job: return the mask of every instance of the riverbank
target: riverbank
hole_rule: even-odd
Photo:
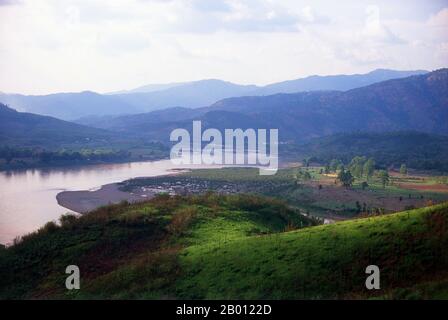
[[[127,201],[132,203],[151,199],[154,195],[153,191],[143,194],[137,194],[126,192],[119,190],[119,183],[112,183],[103,186],[99,189],[94,191],[85,190],[79,191],[64,191],[57,194],[56,197],[57,203],[61,206],[78,213],[86,213],[102,206],[119,203],[123,201]]]
[[[100,186],[104,186],[137,177],[146,177],[162,175],[173,173],[178,168],[169,160],[134,162],[115,164],[88,165],[39,169],[31,169],[7,171],[0,171],[0,244],[12,244],[15,238],[23,236],[40,228],[49,221],[57,221],[60,217],[73,209],[77,212],[84,212],[98,205],[104,205],[125,199],[135,200],[135,197],[117,192],[112,193],[117,196],[111,199],[100,195],[95,199],[90,199],[92,193],[87,190],[94,190],[98,191]],[[60,192],[85,190],[76,195],[76,199],[81,199],[83,203],[78,203],[70,197],[63,197],[63,201],[57,202],[57,196]],[[112,187],[105,188],[110,191]]]
[[[22,160],[11,163],[6,163],[5,159],[0,159],[0,172],[27,170],[30,169],[58,169],[62,168],[66,169],[89,166],[102,165],[110,165],[130,163],[136,163],[145,161],[149,162],[165,160],[169,160],[169,156],[157,156],[153,157],[133,157],[120,159],[102,160],[77,160],[55,161],[46,162],[38,161],[26,161]]]
[[[56,195],[56,199],[58,204],[63,207],[81,214],[91,211],[99,207],[118,203],[125,201],[132,203],[149,200],[159,193],[163,193],[174,194],[169,190],[161,187],[153,188],[141,188],[137,190],[130,191],[122,190],[122,186],[130,180],[125,180],[125,181],[103,185],[99,189],[95,190],[65,191],[61,192]],[[181,172],[185,172],[185,170],[173,170],[177,171],[160,176],[171,176],[180,174]],[[144,179],[142,178],[133,178],[136,179]]]
[[[123,185],[127,184],[130,180],[146,179],[144,176],[131,179],[120,182],[107,184],[102,186],[96,190],[64,191],[57,194],[56,199],[58,204],[63,207],[78,213],[86,213],[99,207],[113,204],[117,204],[123,201],[134,203],[144,201],[151,199],[158,193],[167,193],[172,195],[174,194],[172,190],[159,186],[152,188],[141,188],[130,191],[123,189]],[[172,172],[158,176],[161,177],[169,177],[177,175],[186,171],[186,169],[172,169]]]
[[[183,181],[181,177],[175,181],[171,181],[170,177],[179,175],[181,173],[194,168],[194,166],[186,167],[184,168],[171,168],[171,172],[164,174],[153,176],[147,176],[137,177],[118,182],[107,184],[96,190],[64,191],[57,194],[56,199],[58,204],[63,207],[78,213],[86,213],[102,206],[119,203],[125,201],[132,203],[148,200],[152,198],[159,193],[166,193],[171,195],[178,194],[202,193],[210,189],[209,183],[197,185],[188,181]],[[232,190],[223,190],[220,188],[215,188],[216,192],[226,194],[241,192],[238,188],[232,188]],[[135,183],[139,185],[141,181],[145,185],[138,188],[131,188]],[[212,165],[207,168],[218,168]],[[250,192],[251,188],[245,191]],[[165,178],[170,179],[165,182]],[[206,169],[207,165],[202,168]]]

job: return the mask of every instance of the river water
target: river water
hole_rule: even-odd
[[[63,207],[59,206],[56,200],[56,196],[60,191],[93,190],[110,183],[123,181],[130,178],[156,176],[172,173],[174,169],[179,169],[169,159],[150,162],[138,162],[115,164],[90,165],[74,167],[34,169],[0,172],[0,244],[10,244],[14,238],[36,230],[47,222],[58,219],[61,215],[71,211]],[[203,168],[212,166],[194,166]]]

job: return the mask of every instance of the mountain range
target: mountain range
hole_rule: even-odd
[[[212,79],[189,82],[143,86],[129,91],[122,91],[110,94],[101,94],[89,91],[74,93],[58,93],[46,95],[29,95],[0,93],[0,102],[8,105],[17,110],[51,116],[66,120],[73,120],[90,116],[134,114],[175,107],[196,108],[207,106],[225,98],[247,96],[262,96],[280,93],[289,93],[320,90],[348,90],[391,79],[400,78],[427,73],[423,70],[409,71],[400,71],[379,69],[365,74],[322,76],[314,76],[276,83],[264,86],[248,85],[241,85],[220,80]]]
[[[448,69],[441,69],[429,73],[385,81],[346,91],[315,91],[263,96],[248,96],[223,99],[209,106],[195,109],[178,107],[131,115],[108,115],[82,118],[77,124],[52,117],[17,111],[0,103],[0,146],[9,146],[21,148],[36,147],[52,150],[70,149],[77,150],[88,148],[93,149],[135,150],[135,159],[140,159],[143,154],[154,155],[154,150],[164,150],[170,143],[169,138],[171,131],[177,128],[184,128],[191,131],[192,120],[201,120],[203,129],[212,128],[223,130],[229,128],[274,128],[279,129],[280,153],[283,158],[312,157],[323,163],[334,157],[345,157],[349,159],[355,155],[373,156],[379,165],[387,166],[405,163],[412,167],[427,170],[447,170],[446,157],[448,150]],[[153,142],[161,142],[164,146]]]
[[[114,133],[110,131],[85,126],[65,121],[51,117],[22,112],[18,112],[0,103],[0,146],[14,146],[22,148],[31,147],[40,147],[48,149],[58,149],[77,145],[85,147],[94,146],[110,146],[110,142],[115,142],[121,139],[120,135]]]
[[[80,120],[84,124],[119,132],[134,132],[152,139],[168,140],[169,132],[175,128],[185,128],[190,129],[192,120],[201,120],[204,128],[215,128],[223,130],[225,128],[278,128],[281,141],[302,142],[312,138],[329,135],[340,132],[366,131],[377,132],[412,130],[443,135],[448,135],[448,69],[441,69],[425,74],[384,81],[367,86],[346,91],[318,91],[262,96],[248,96],[223,99],[207,107],[193,109],[181,108],[172,108],[143,114]]]

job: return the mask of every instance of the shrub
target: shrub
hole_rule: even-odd
[[[171,222],[168,226],[168,231],[176,235],[179,235],[183,233],[197,214],[197,209],[194,207],[189,207],[183,208],[176,211],[173,215]]]
[[[54,232],[59,228],[57,224],[53,221],[49,221],[51,222],[48,222],[42,227],[38,230],[38,234],[50,234]]]
[[[71,227],[75,224],[78,219],[76,215],[68,213],[69,214],[62,215],[59,219],[59,221],[62,227]]]

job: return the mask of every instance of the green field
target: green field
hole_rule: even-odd
[[[172,197],[161,195],[148,202],[133,205],[123,204],[101,208],[78,218],[71,216],[62,217],[61,227],[51,223],[12,246],[0,250],[0,298],[189,298],[194,299],[213,298],[273,299],[330,298],[448,298],[447,274],[448,260],[448,204],[394,214],[346,221],[322,226],[276,199],[247,195],[219,196],[211,192],[200,196]],[[365,267],[371,264],[379,265],[381,272],[381,290],[373,292],[365,289]],[[65,289],[65,267],[70,264],[78,265],[81,271],[81,290],[69,291]]]
[[[336,181],[336,174],[323,174],[324,167],[289,167],[280,169],[275,176],[260,176],[257,168],[238,168],[204,169],[194,170],[178,176],[171,176],[137,179],[130,180],[123,183],[121,187],[123,191],[138,191],[138,188],[159,186],[164,184],[173,186],[182,185],[190,185],[180,194],[189,193],[197,194],[211,190],[222,194],[251,193],[275,197],[286,201],[303,212],[315,216],[338,220],[362,216],[402,211],[411,208],[417,208],[448,201],[448,187],[446,183],[446,176],[419,175],[399,175],[391,172],[390,184],[383,187],[378,177],[373,176],[368,179],[364,177],[355,179],[352,187],[346,188]],[[362,190],[361,183],[367,180],[368,184],[366,188]]]

